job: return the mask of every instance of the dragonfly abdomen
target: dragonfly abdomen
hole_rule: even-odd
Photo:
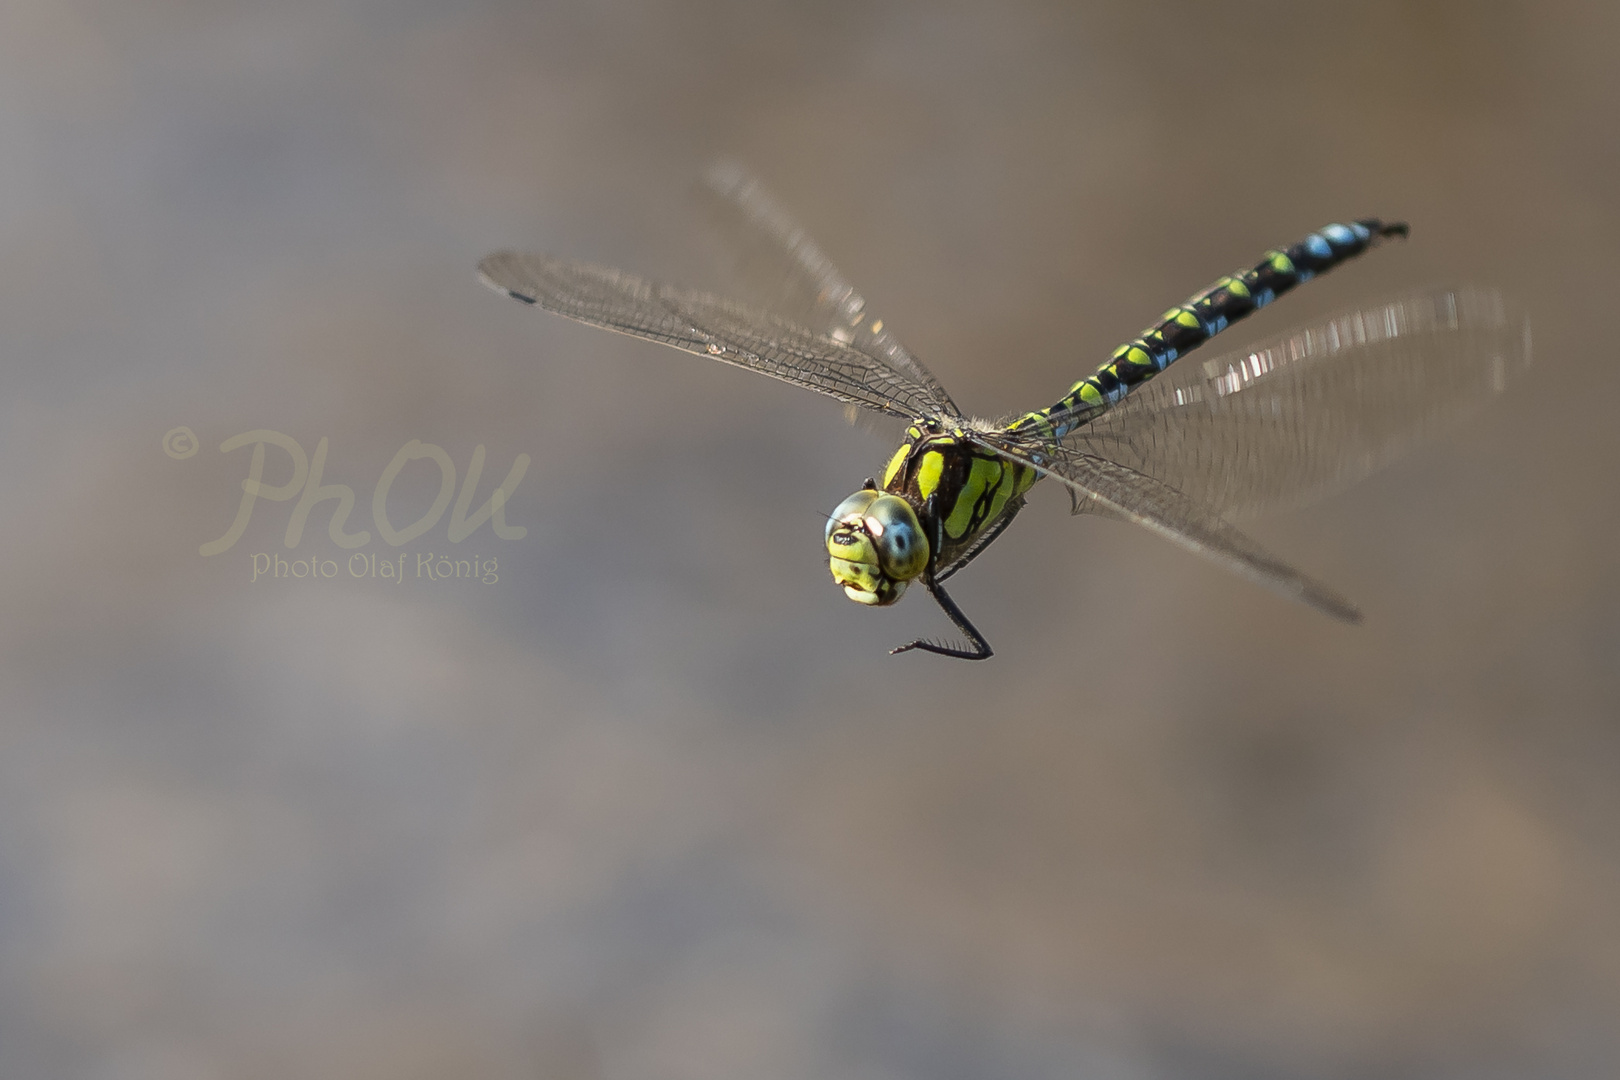
[[[1124,398],[1134,388],[1165,369],[1171,363],[1235,322],[1300,284],[1364,252],[1383,238],[1408,235],[1406,223],[1364,219],[1348,224],[1330,224],[1285,249],[1269,251],[1253,268],[1222,278],[1181,305],[1166,312],[1161,320],[1136,338],[1116,349],[1108,362],[1091,375],[1075,384],[1061,400],[1044,410],[1029,413],[1009,425],[1009,430],[1045,429],[1046,436],[1057,440]]]

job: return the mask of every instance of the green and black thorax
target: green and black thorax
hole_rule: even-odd
[[[902,443],[886,467],[880,486],[884,491],[904,498],[914,509],[933,550],[930,569],[941,578],[961,566],[1003,529],[1022,506],[1024,495],[1039,477],[1037,470],[1003,457],[968,439],[966,431],[931,419],[910,426]]]

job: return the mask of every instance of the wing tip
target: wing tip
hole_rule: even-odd
[[[1317,586],[1308,588],[1299,595],[1300,599],[1317,610],[1345,624],[1354,626],[1362,624],[1365,617],[1363,612],[1354,604],[1345,598],[1321,587]]]
[[[530,306],[537,304],[537,297],[516,290],[498,279],[498,275],[503,264],[513,258],[515,253],[507,251],[500,251],[487,256],[480,260],[477,267],[479,281],[490,289]]]
[[[1365,614],[1359,609],[1352,605],[1348,605],[1343,608],[1329,611],[1330,615],[1349,626],[1361,626],[1365,620]]]

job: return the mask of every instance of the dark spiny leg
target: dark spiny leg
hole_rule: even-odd
[[[918,649],[949,657],[973,660],[988,659],[993,653],[988,643],[930,573],[923,581],[930,593],[956,626],[970,641],[972,648],[951,646],[919,639],[891,650],[891,655]]]

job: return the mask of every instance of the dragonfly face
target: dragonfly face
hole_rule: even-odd
[[[833,578],[853,601],[872,606],[886,606],[900,599],[910,581],[921,575],[929,562],[930,547],[914,510],[903,498],[867,487],[849,497],[835,509],[826,526],[825,539]]]

